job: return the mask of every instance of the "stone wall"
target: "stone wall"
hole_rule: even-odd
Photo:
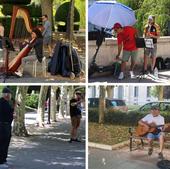
[[[103,66],[111,64],[114,60],[117,53],[117,42],[116,38],[107,38],[103,43],[101,47],[97,56],[97,57],[96,61],[98,65],[103,65]],[[157,56],[161,56],[165,58],[168,57],[170,57],[170,36],[165,36],[167,37],[163,37],[159,38],[158,43],[158,45]],[[88,63],[90,63],[95,52],[96,48],[96,42],[94,41],[89,41],[88,44],[89,44],[88,53],[89,57],[88,58]],[[137,64],[141,65],[142,63],[143,65],[143,55],[144,51],[143,49],[139,49],[138,51],[138,55]]]

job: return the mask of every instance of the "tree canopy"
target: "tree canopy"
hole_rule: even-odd
[[[136,15],[137,21],[136,27],[137,27],[140,33],[141,34],[142,34],[144,25],[147,23],[147,19],[149,15],[155,15],[156,17],[156,23],[160,25],[161,31],[161,35],[168,35],[168,26],[170,23],[170,0],[135,0],[137,1],[131,0],[117,0],[120,2],[130,7],[134,10]]]

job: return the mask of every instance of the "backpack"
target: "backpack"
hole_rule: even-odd
[[[156,58],[155,67],[157,67],[158,70],[164,70],[166,68],[165,63],[162,57],[158,57]]]
[[[118,77],[121,71],[121,64],[118,62],[114,62],[113,65],[113,73],[114,77]]]

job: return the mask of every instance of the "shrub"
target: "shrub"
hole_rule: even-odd
[[[32,3],[31,2],[31,0],[0,0],[0,4],[24,4],[24,5]]]
[[[109,110],[111,111],[106,111],[104,119],[106,124],[110,124],[121,125],[133,126],[137,125],[138,121],[146,115],[148,113],[143,113],[135,111],[127,112],[128,113],[124,112],[117,111]],[[99,117],[98,110],[97,108],[89,108],[89,122],[98,122]],[[170,122],[170,113],[168,112],[161,112],[161,114],[165,119],[166,122]]]
[[[28,106],[32,108],[38,108],[38,103],[39,95],[37,94],[30,94],[32,95],[27,95],[26,98],[26,106]]]
[[[22,7],[28,9],[30,16],[31,17],[41,17],[42,15],[42,13],[41,6],[36,5],[33,3],[34,4],[30,4],[27,6],[22,5],[19,7]],[[13,5],[11,4],[4,4],[2,9],[2,13],[6,16],[8,15],[12,16],[13,9]]]

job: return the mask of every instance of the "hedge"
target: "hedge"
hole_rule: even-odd
[[[26,5],[28,6],[21,5],[21,7],[28,9],[30,14],[30,17],[41,17],[42,15],[42,11],[41,6],[38,6],[33,3],[34,4]],[[6,16],[8,15],[12,16],[13,9],[13,5],[11,4],[4,4],[2,9],[2,13]]]
[[[28,106],[32,108],[38,108],[38,103],[39,95],[37,94],[30,94],[32,95],[27,95],[26,98],[26,106]]]
[[[64,3],[61,5],[60,6],[57,10],[55,16],[55,20],[58,22],[62,22],[60,21],[65,22],[67,21],[68,12],[69,10],[69,6],[70,2],[65,2],[67,3]],[[74,11],[74,22],[80,22],[80,16],[79,12],[75,6]]]
[[[31,3],[31,0],[0,0],[0,4],[22,4],[26,5]]]
[[[110,124],[123,125],[133,126],[137,125],[138,121],[148,113],[144,113],[133,111],[129,112],[125,113],[127,112],[122,112],[116,111],[110,110],[112,111],[106,111],[104,119],[106,124]],[[89,108],[88,115],[89,113],[89,122],[98,122],[99,117],[98,110],[99,109],[93,108]],[[170,122],[170,112],[161,112],[161,115],[164,116],[166,122]]]

